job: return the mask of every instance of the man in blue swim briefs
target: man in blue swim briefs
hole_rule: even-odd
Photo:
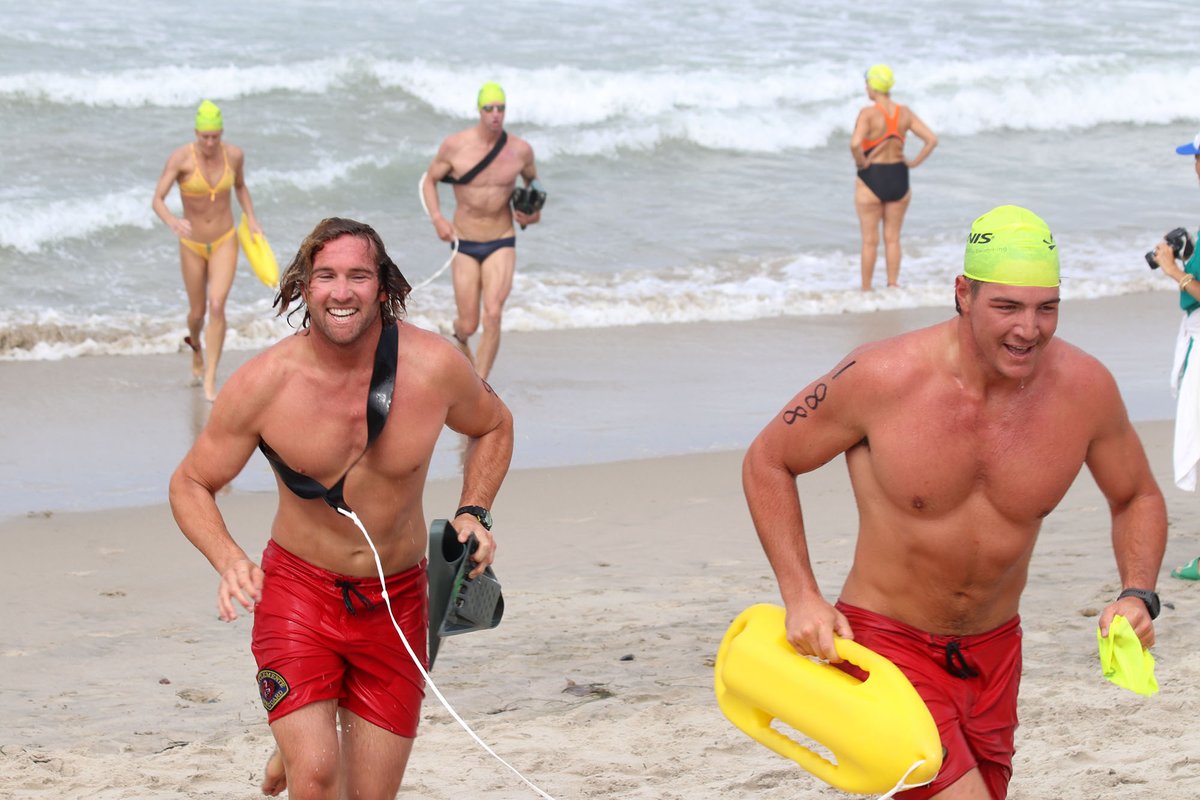
[[[1166,507],[1111,373],[1093,357],[1055,337],[1059,308],[1059,252],[1047,224],[1026,209],[1004,205],[976,219],[969,235],[962,273],[955,282],[957,316],[940,324],[860,347],[798,393],[755,439],[744,458],[743,483],[751,515],[786,606],[787,638],[799,653],[839,662],[833,637],[851,638],[889,658],[906,674],[933,714],[947,755],[933,784],[898,794],[905,798],[1004,799],[1011,774],[1021,662],[1019,603],[1041,522],[1061,500],[1085,463],[1112,510],[1112,542],[1122,589],[1097,620],[1103,636],[1118,613],[1128,620],[1146,648],[1152,645],[1159,602],[1154,591],[1166,541]],[[855,557],[836,605],[823,598],[809,558],[796,476],[816,469],[844,453],[860,518]]]
[[[427,663],[426,522],[422,499],[432,452],[443,426],[468,437],[459,514],[452,520],[462,542],[471,534],[479,540],[473,575],[479,575],[495,556],[489,509],[507,472],[513,445],[512,418],[504,404],[451,342],[402,320],[409,285],[371,227],[351,219],[324,219],[305,240],[279,282],[278,313],[303,312],[299,330],[248,361],[234,373],[217,397],[208,422],[170,480],[170,502],[178,526],[220,574],[216,603],[222,620],[236,619],[238,604],[254,615],[251,647],[257,663],[257,684],[278,749],[269,761],[261,790],[271,796],[288,789],[290,798],[394,798],[400,786],[415,737],[424,687],[422,675],[392,626],[391,613],[419,659]],[[214,497],[242,470],[257,448],[262,451],[278,476],[278,505],[260,567],[233,539]],[[391,608],[384,602],[373,551],[356,524],[339,510],[354,510],[378,551]]]
[[[528,187],[537,177],[533,150],[529,143],[504,131],[506,96],[499,84],[486,83],[477,95],[478,124],[450,136],[442,142],[428,169],[421,190],[437,235],[445,242],[460,241],[451,269],[457,310],[452,335],[470,358],[469,338],[480,327],[482,306],[482,332],[474,360],[477,373],[486,380],[491,371],[499,348],[502,309],[511,290],[516,259],[514,221],[523,227],[540,221],[540,209],[528,214],[510,207],[510,199],[519,176]],[[456,206],[452,223],[441,214],[437,188],[438,181],[453,183]]]

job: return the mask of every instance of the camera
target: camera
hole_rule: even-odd
[[[1176,258],[1186,262],[1192,255],[1194,251],[1194,244],[1186,229],[1181,227],[1170,230],[1163,238],[1171,247]],[[1154,250],[1145,254],[1146,261],[1151,269],[1156,269],[1161,266],[1156,260]]]

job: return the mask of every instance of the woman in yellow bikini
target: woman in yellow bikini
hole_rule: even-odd
[[[189,301],[187,343],[193,350],[193,375],[198,381],[202,376],[205,395],[211,401],[216,397],[216,376],[226,331],[225,305],[236,271],[238,249],[230,195],[236,190],[239,205],[246,215],[251,233],[262,234],[243,175],[244,154],[241,148],[222,142],[223,124],[219,107],[205,99],[198,108],[195,119],[195,141],[178,147],[170,156],[156,186],[152,208],[179,239],[182,274]],[[166,206],[165,198],[177,181],[183,208],[183,218],[176,217]],[[207,348],[209,358],[205,360],[200,335],[205,326],[206,311],[209,318],[203,346]]]
[[[889,95],[895,78],[889,66],[876,64],[865,75],[867,95],[874,104],[860,110],[852,135],[850,147],[857,171],[855,200],[862,236],[861,266],[863,291],[871,290],[882,223],[888,287],[897,286],[901,259],[900,231],[911,197],[908,172],[924,161],[937,145],[938,138],[910,109],[894,102]],[[904,153],[905,136],[910,131],[923,141],[923,148],[913,160],[906,160]]]

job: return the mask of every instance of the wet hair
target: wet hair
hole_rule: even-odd
[[[380,303],[380,312],[384,326],[394,325],[406,313],[405,301],[412,288],[387,253],[384,244],[375,230],[367,224],[348,219],[332,217],[322,220],[302,242],[297,253],[281,276],[278,293],[272,306],[278,307],[277,316],[287,314],[288,319],[303,308],[304,315],[300,328],[307,328],[310,321],[309,311],[302,301],[302,290],[311,278],[315,258],[326,244],[342,236],[355,237],[369,243],[378,271],[378,280],[387,297]],[[301,304],[288,313],[289,306],[299,299]]]
[[[977,296],[982,281],[964,276],[969,286],[969,290],[972,297]],[[955,295],[955,309],[957,314],[961,315],[962,311],[956,293]]]

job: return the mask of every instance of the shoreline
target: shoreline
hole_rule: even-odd
[[[711,323],[505,334],[492,384],[512,409],[517,426],[513,469],[607,463],[690,453],[744,449],[770,417],[804,384],[827,370],[856,345],[947,319],[953,309],[919,308],[856,314],[788,317],[737,323]],[[0,432],[0,486],[0,516],[145,505],[164,501],[168,477],[203,426],[210,408],[199,389],[189,385],[188,359],[183,355],[97,356],[53,362],[0,362],[0,383],[19,388],[4,399],[5,424]],[[1174,405],[1166,382],[1179,318],[1170,296],[1158,292],[1065,303],[1058,335],[1098,357],[1116,376],[1133,420],[1174,419]],[[454,475],[460,469],[460,438],[444,431],[430,467],[431,480]],[[255,456],[231,487],[233,493],[274,491],[275,480],[265,460]],[[254,351],[230,351],[221,362],[222,381]]]

